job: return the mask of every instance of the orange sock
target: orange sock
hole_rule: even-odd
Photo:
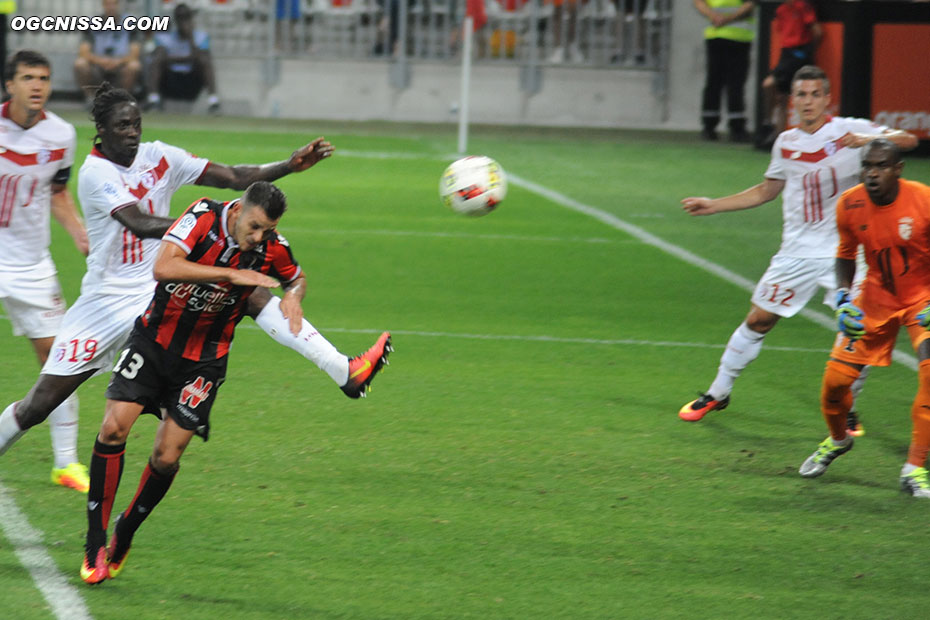
[[[918,371],[919,387],[912,408],[912,437],[908,453],[908,462],[918,467],[924,467],[930,448],[930,360],[920,361]]]
[[[827,362],[823,379],[821,397],[821,409],[832,438],[837,441],[843,440],[847,437],[846,416],[851,409],[853,398],[850,387],[859,374],[858,370],[846,364],[832,360]]]

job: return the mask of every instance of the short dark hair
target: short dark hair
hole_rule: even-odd
[[[48,68],[51,72],[51,64],[47,57],[39,52],[32,50],[19,50],[10,56],[6,64],[3,76],[5,80],[12,80],[15,75],[19,65],[30,67],[40,66]]]
[[[830,81],[826,74],[820,67],[813,65],[804,65],[793,75],[792,84],[801,80],[822,80],[824,91],[828,93],[830,92]]]
[[[279,220],[287,209],[286,198],[283,192],[277,187],[269,182],[263,181],[259,181],[251,184],[247,189],[243,197],[244,206],[260,206],[265,212],[269,219],[274,220]]]
[[[136,104],[136,99],[126,90],[121,88],[117,88],[107,81],[104,81],[96,90],[91,111],[91,116],[96,126],[105,126],[117,106],[124,103],[129,103]],[[95,138],[99,137],[99,133]]]
[[[865,145],[862,152],[863,157],[868,153],[874,150],[883,150],[889,153],[892,159],[892,163],[898,163],[902,161],[902,155],[900,147],[892,141],[885,138],[876,138]]]

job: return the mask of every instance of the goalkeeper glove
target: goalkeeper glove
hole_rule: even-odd
[[[918,314],[916,318],[920,326],[924,327],[926,329],[930,330],[930,304]]]
[[[862,337],[865,333],[864,326],[861,320],[864,316],[863,311],[851,303],[848,289],[840,289],[837,293],[836,303],[837,307],[835,313],[838,324],[838,330],[851,339],[855,340]],[[928,316],[928,323],[930,323],[930,316]]]

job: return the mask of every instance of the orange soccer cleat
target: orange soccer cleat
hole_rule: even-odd
[[[730,400],[729,395],[717,401],[711,394],[701,394],[699,398],[684,405],[679,412],[679,416],[682,420],[689,421],[699,421],[708,413],[715,410],[724,410],[728,405]]]
[[[349,398],[356,398],[365,397],[370,388],[370,384],[374,377],[387,362],[388,354],[393,351],[390,333],[384,332],[372,347],[362,354],[349,359],[349,375],[347,383],[340,388]]]

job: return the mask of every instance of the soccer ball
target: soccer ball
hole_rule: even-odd
[[[447,167],[440,180],[439,191],[442,201],[455,212],[466,215],[478,216],[487,214],[496,208],[506,195],[507,185],[505,172],[496,161],[486,156],[468,156],[454,162]]]

